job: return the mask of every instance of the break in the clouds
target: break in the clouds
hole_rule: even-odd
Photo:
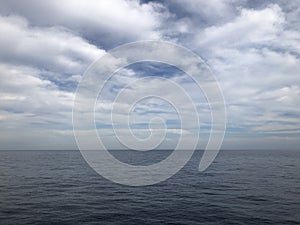
[[[223,91],[226,103],[228,120],[226,135],[223,148],[230,149],[272,149],[276,148],[297,149],[300,143],[300,58],[300,4],[296,1],[246,1],[195,1],[189,0],[177,1],[91,1],[87,2],[78,0],[44,2],[33,0],[17,1],[13,0],[0,2],[0,133],[1,149],[72,149],[76,148],[72,130],[72,108],[76,87],[87,67],[111,48],[131,41],[146,40],[166,40],[188,47],[204,59],[216,76]],[[111,109],[113,100],[117,93],[129,83],[139,78],[152,75],[151,81],[140,83],[139,92],[150,88],[158,92],[164,92],[162,84],[158,78],[163,77],[171,80],[187,90],[197,107],[201,122],[202,142],[198,145],[203,148],[210,126],[209,108],[202,94],[185,74],[173,67],[151,63],[145,63],[120,70],[108,83],[103,96],[98,100],[96,121],[97,127],[105,137],[105,142],[109,148],[121,148],[120,144],[113,135],[107,112]],[[166,140],[162,148],[172,148],[180,132],[193,133],[193,121],[190,121],[190,129],[181,131],[178,116],[170,105],[156,99],[149,99],[138,104],[133,112],[136,119],[131,125],[134,133],[147,136],[149,119],[158,116],[165,119],[168,126]],[[122,105],[116,106],[116,115],[119,121],[118,130],[126,135]],[[180,100],[180,95],[174,89],[168,92]],[[162,127],[157,126],[153,131],[160,132]],[[83,130],[87,135],[91,131]]]

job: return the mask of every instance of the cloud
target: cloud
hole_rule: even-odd
[[[199,31],[195,38],[198,52],[204,54],[207,61],[218,78],[223,91],[228,109],[228,128],[227,133],[229,136],[238,134],[247,136],[251,133],[256,136],[271,133],[275,136],[280,136],[285,133],[284,129],[288,122],[293,122],[293,124],[288,126],[291,132],[298,133],[299,119],[289,117],[289,121],[282,116],[286,114],[291,114],[300,116],[300,111],[294,107],[299,101],[300,98],[298,90],[300,81],[298,76],[299,66],[299,40],[300,34],[297,30],[292,30],[287,25],[286,14],[278,4],[272,4],[258,9],[241,9],[240,12],[233,20],[218,26],[209,26]],[[282,125],[282,130],[277,127]]]
[[[2,149],[10,148],[10,142],[15,142],[14,148],[31,148],[28,146],[23,146],[21,138],[25,136],[31,136],[28,134],[35,131],[37,136],[40,130],[40,139],[45,139],[48,131],[50,136],[56,130],[71,129],[71,111],[73,104],[75,87],[83,72],[91,62],[105,53],[105,51],[96,47],[84,39],[65,28],[55,26],[51,27],[39,27],[30,25],[26,18],[16,15],[9,16],[0,16],[0,29],[1,33],[0,42],[0,46],[1,50],[0,55],[0,108],[1,136],[3,140]],[[14,134],[14,130],[16,134],[9,138],[3,132]],[[35,145],[39,146],[43,144],[37,142]],[[27,144],[31,143],[26,141]]]
[[[6,17],[2,16],[0,19],[1,34],[0,41],[1,52],[0,53],[0,59],[2,62],[20,65],[28,65],[41,69],[62,74],[77,74],[82,73],[88,64],[105,53],[106,52],[90,44],[85,40],[80,37],[73,34],[65,29],[57,27],[43,28],[30,26],[25,18],[18,16],[10,16]]]
[[[221,46],[230,47],[243,47],[244,45],[255,44],[261,45],[273,40],[276,39],[278,34],[282,31],[283,27],[284,19],[284,15],[279,6],[275,4],[276,5],[271,5],[261,10],[246,9],[242,9],[240,15],[233,20],[221,26],[213,26],[205,28],[203,32],[199,32],[199,35],[197,35],[195,40],[200,46],[204,46],[207,48],[213,48]]]
[[[41,79],[38,75],[41,71],[35,68],[23,66],[14,66],[1,63],[0,68],[0,120],[1,128],[0,130],[1,150],[14,149],[75,149],[73,136],[65,136],[56,132],[62,130],[71,129],[71,114],[72,104],[74,97],[74,93],[61,90],[53,83],[48,80]]]
[[[239,7],[245,5],[246,1],[242,0],[237,1],[235,0],[226,0],[220,1],[216,0],[206,1],[181,0],[180,0],[176,0],[171,3],[166,2],[169,6],[170,10],[175,13],[179,17],[188,17],[192,20],[194,24],[202,27],[225,23],[235,18],[237,12]],[[193,27],[196,28],[198,27]]]
[[[52,126],[52,122],[60,128],[64,128],[68,123],[70,127],[70,115],[66,116],[66,115],[71,112],[72,104],[74,97],[74,93],[60,90],[56,85],[48,80],[44,80],[38,77],[40,71],[36,69],[28,67],[5,65],[1,64],[0,67],[0,94],[1,104],[0,109],[3,114],[1,118],[2,128],[15,126],[20,128],[21,127],[30,129],[36,123]]]
[[[289,148],[298,148],[300,110],[296,107],[300,104],[299,83],[300,59],[299,4],[282,0],[272,1],[194,1],[190,0],[154,2],[124,1],[119,0],[107,1],[99,1],[93,0],[88,3],[77,0],[43,2],[35,0],[18,1],[12,0],[2,2],[0,12],[0,121],[1,125],[0,134],[2,148],[33,148],[34,140],[42,140],[46,144],[36,142],[35,149],[43,148],[47,145],[57,148],[74,148],[74,141],[72,137],[71,111],[76,87],[85,69],[95,60],[111,48],[126,42],[147,39],[158,39],[169,40],[188,47],[205,59],[218,79],[226,100],[228,115],[228,124],[226,148],[242,148],[250,145],[265,148],[290,144]],[[210,129],[209,109],[205,100],[190,80],[180,74],[172,73],[172,69],[164,68],[168,73],[158,72],[163,68],[150,65],[139,68],[126,68],[114,76],[106,89],[103,101],[99,101],[97,122],[100,130],[106,134],[108,145],[120,147],[106,130],[111,124],[107,112],[111,109],[114,96],[126,85],[136,79],[154,73],[152,81],[141,83],[138,89],[141,96],[150,88],[163,95],[171,94],[179,100],[183,100],[176,90],[166,90],[163,83],[157,81],[156,77],[164,77],[172,80],[187,90],[196,104],[205,132]],[[176,136],[177,118],[172,109],[158,101],[150,100],[136,106],[134,129],[143,130],[150,117],[159,116],[168,120],[169,132]],[[120,129],[124,128],[126,101],[116,106]],[[161,50],[161,56],[174,56],[174,53]],[[174,137],[168,136],[168,144],[173,143]],[[53,138],[56,144],[47,141],[47,136]],[[115,66],[119,63],[113,60],[108,66]],[[131,89],[127,91],[128,96],[135,90]],[[186,61],[182,56],[182,64]]]
[[[142,39],[155,39],[160,38],[160,34],[158,30],[165,15],[160,11],[165,11],[164,5],[152,2],[141,4],[137,1],[125,1],[121,0],[103,1],[91,0],[88,4],[79,0],[69,0],[61,2],[57,0],[46,2],[42,2],[35,0],[29,0],[21,2],[15,0],[3,3],[2,11],[6,13],[17,13],[27,18],[31,24],[39,26],[62,26],[70,29],[76,32],[85,38],[93,41],[101,46],[116,46],[117,43],[132,41]]]

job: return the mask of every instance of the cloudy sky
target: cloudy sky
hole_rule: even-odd
[[[200,56],[208,65],[218,80],[226,101],[227,115],[227,129],[222,149],[299,149],[300,139],[300,1],[218,0],[204,1],[185,0],[163,1],[125,1],[117,0],[105,1],[92,0],[88,2],[79,0],[51,1],[26,0],[22,1],[12,0],[8,1],[0,0],[0,149],[77,149],[72,128],[72,108],[77,85],[88,66],[111,49],[125,43],[144,40],[165,40],[187,47]],[[150,80],[146,80],[137,87],[140,91],[153,89],[158,93],[165,91],[159,78],[168,78],[187,90],[197,106],[201,122],[202,136],[200,147],[204,146],[210,126],[209,109],[204,97],[183,72],[171,66],[155,63],[140,63],[121,70],[108,82],[105,92],[98,100],[96,122],[99,133],[103,135],[108,148],[117,148],[122,147],[112,133],[111,124],[107,115],[118,92],[136,78],[152,76]],[[143,136],[143,130],[147,131],[149,118],[160,117],[165,119],[168,130],[164,148],[172,148],[179,132],[188,132],[193,135],[193,122],[188,130],[181,130],[178,116],[171,105],[159,99],[148,98],[138,104],[132,112],[136,117],[131,125],[133,132]],[[127,125],[118,122],[118,130],[121,134]],[[116,113],[122,122],[124,114],[121,107]],[[170,93],[181,99],[175,90]]]

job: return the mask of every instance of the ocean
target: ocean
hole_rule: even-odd
[[[276,224],[300,224],[300,151],[234,151],[222,150],[211,166],[205,172],[199,173],[198,168],[202,152],[197,150],[187,165],[179,172],[168,180],[151,186],[131,187],[113,183],[94,172],[83,159],[79,151],[0,151],[0,224],[128,224]],[[150,164],[168,156],[171,151],[161,151],[139,152],[119,150],[111,152],[122,161],[140,164]]]

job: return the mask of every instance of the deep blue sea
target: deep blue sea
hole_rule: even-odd
[[[178,173],[169,179],[156,185],[141,187],[132,187],[116,184],[101,177],[89,167],[82,157],[79,151],[0,151],[0,224],[145,224],[300,224],[300,151],[227,151],[223,150],[218,156],[212,165],[203,173],[198,172],[198,165],[203,151],[196,151],[189,163]],[[132,162],[136,161],[140,164],[149,164],[166,157],[171,151],[155,151],[134,153],[130,151],[113,151],[114,156],[125,162]]]

